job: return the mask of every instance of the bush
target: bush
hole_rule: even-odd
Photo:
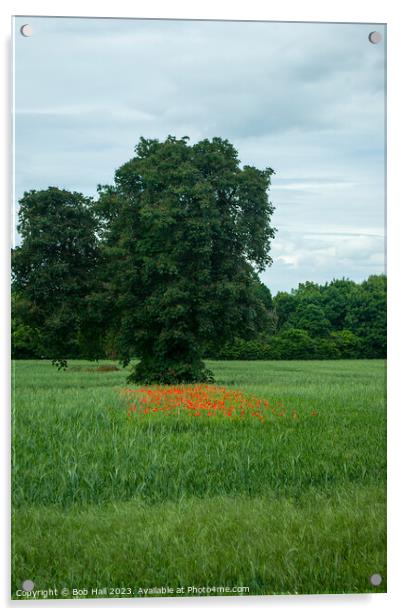
[[[40,352],[38,348],[39,344],[39,334],[37,330],[27,325],[18,322],[14,319],[12,319],[11,344],[11,357],[14,359],[35,359],[40,357]]]
[[[360,357],[361,343],[359,337],[349,330],[343,330],[339,331],[331,332],[331,338],[338,350],[340,357],[344,359],[352,359]]]
[[[313,359],[316,352],[316,344],[306,331],[299,329],[290,328],[282,332],[273,338],[271,342],[274,349],[273,358],[290,360],[288,359]]]
[[[337,359],[341,358],[341,354],[337,344],[335,340],[330,337],[325,338],[318,338],[314,339],[315,349],[312,359]]]
[[[211,359],[232,360],[295,360],[302,359],[311,360],[318,359],[322,360],[331,359],[347,359],[360,357],[361,348],[359,338],[349,330],[344,330],[333,332],[328,337],[311,337],[307,331],[295,328],[287,328],[277,335],[272,337],[269,342],[262,340],[246,340],[238,338],[218,349],[211,345],[205,355]]]

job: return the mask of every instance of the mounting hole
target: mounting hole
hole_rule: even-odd
[[[24,580],[22,584],[22,589],[25,591],[31,592],[33,590],[34,586],[34,582],[31,580]]]
[[[32,26],[29,24],[24,24],[20,29],[21,34],[25,37],[29,37],[32,36],[33,32]]]
[[[378,573],[374,573],[369,577],[369,581],[372,586],[378,586],[381,584],[382,580],[382,576]]]
[[[378,44],[382,40],[382,36],[380,32],[376,31],[374,31],[370,33],[368,37],[369,41],[373,44]]]

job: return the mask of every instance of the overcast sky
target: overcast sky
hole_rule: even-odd
[[[218,136],[229,139],[236,146],[242,163],[276,170],[269,197],[276,209],[272,222],[278,229],[272,248],[273,264],[261,277],[273,293],[297,287],[298,283],[308,280],[322,283],[343,276],[359,281],[384,270],[384,186],[385,26],[346,24],[260,23],[142,20],[112,20],[39,17],[15,19],[15,196],[17,202],[25,190],[57,186],[95,196],[97,184],[112,183],[115,170],[134,155],[133,149],[140,136],[163,139],[169,134],[190,137],[191,142]],[[372,29],[381,32],[384,40],[376,46],[367,41]],[[18,28],[27,22],[33,26],[33,36],[24,38]]]

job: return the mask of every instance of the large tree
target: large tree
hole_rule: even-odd
[[[12,252],[13,293],[16,300],[13,311],[16,319],[23,313],[25,326],[36,333],[36,354],[60,361],[83,354],[93,358],[101,352],[97,339],[97,328],[88,309],[91,293],[94,289],[94,274],[98,261],[97,221],[91,208],[91,200],[78,193],[50,187],[46,190],[26,192],[20,202],[18,231],[21,237],[21,244]],[[23,332],[20,327],[17,331],[20,340]]]
[[[100,293],[116,343],[118,356],[127,364],[135,354],[140,360],[132,375],[132,380],[140,382],[186,382],[205,381],[211,378],[202,361],[202,355],[207,344],[214,339],[219,346],[243,329],[251,330],[256,316],[257,274],[271,263],[270,244],[275,232],[270,223],[273,207],[267,198],[272,168],[260,170],[252,166],[241,167],[236,150],[227,140],[215,138],[190,145],[187,137],[178,139],[170,135],[165,141],[141,139],[135,150],[136,156],[117,170],[114,185],[99,187],[99,199],[96,207],[102,228],[101,247],[107,267],[103,268],[103,289]]]

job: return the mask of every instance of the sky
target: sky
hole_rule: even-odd
[[[25,191],[56,186],[95,197],[97,184],[113,183],[115,169],[134,156],[134,148],[140,137],[165,139],[168,135],[189,136],[191,143],[216,136],[228,139],[237,148],[241,163],[275,169],[269,196],[275,210],[271,223],[278,229],[270,251],[274,263],[260,276],[273,292],[288,291],[308,280],[322,284],[335,278],[347,277],[358,282],[385,271],[385,25],[349,24],[146,20],[19,17],[15,19],[14,64],[14,209]],[[384,36],[378,45],[369,43],[368,34],[375,29]],[[21,25],[32,25],[32,37],[20,35]]]

